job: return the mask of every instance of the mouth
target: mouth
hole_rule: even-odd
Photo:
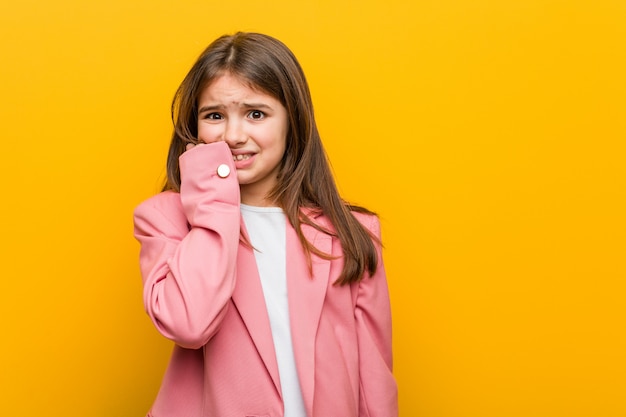
[[[250,154],[240,154],[236,155],[233,155],[233,161],[241,161],[246,160],[251,158],[253,156]]]

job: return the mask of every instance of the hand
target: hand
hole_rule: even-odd
[[[191,142],[186,144],[186,151],[188,151],[193,148],[200,145],[204,145],[208,143],[206,142],[205,142],[201,139],[197,139],[197,143],[193,143]]]

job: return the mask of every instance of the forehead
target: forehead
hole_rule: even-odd
[[[209,96],[234,95],[267,96],[265,97],[276,99],[273,95],[258,86],[245,77],[229,72],[222,72],[206,82],[199,92],[199,99]]]

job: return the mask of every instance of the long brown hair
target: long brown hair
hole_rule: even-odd
[[[309,87],[301,67],[292,52],[279,40],[263,34],[239,32],[231,36],[223,36],[212,42],[196,61],[176,92],[171,108],[174,130],[167,159],[167,178],[164,190],[180,191],[180,169],[178,160],[188,143],[197,143],[198,109],[198,99],[204,88],[221,75],[228,73],[238,77],[252,88],[262,91],[278,99],[287,110],[288,118],[288,129],[285,153],[281,161],[276,185],[268,197],[276,202],[284,211],[290,223],[294,227],[305,250],[309,255],[313,253],[328,259],[330,255],[322,253],[305,238],[300,226],[306,224],[338,238],[342,246],[344,262],[343,269],[336,283],[341,285],[361,280],[365,273],[373,274],[379,264],[374,239],[353,215],[353,211],[372,213],[363,208],[349,205],[340,198],[316,125]],[[333,228],[324,227],[302,213],[302,207],[325,214]]]

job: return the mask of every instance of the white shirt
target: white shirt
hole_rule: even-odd
[[[279,371],[284,407],[284,417],[307,417],[298,378],[291,337],[288,302],[286,267],[286,230],[287,220],[282,210],[277,207],[257,207],[241,204],[241,211],[248,234],[253,248],[261,282],[270,323]]]

